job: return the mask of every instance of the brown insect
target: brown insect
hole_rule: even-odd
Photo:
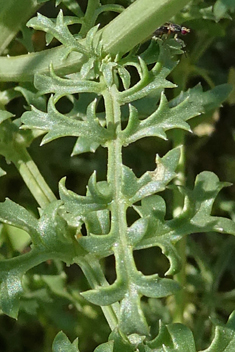
[[[177,40],[178,39],[178,35],[185,35],[189,33],[190,31],[190,29],[186,27],[180,26],[180,25],[169,22],[166,22],[165,24],[156,29],[154,33],[153,34],[154,36],[161,37],[165,34],[167,35],[174,34],[174,38]]]

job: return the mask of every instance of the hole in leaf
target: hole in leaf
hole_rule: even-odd
[[[105,110],[105,106],[103,96],[100,96],[98,100],[97,107],[96,109],[97,113],[103,113]]]
[[[30,248],[31,240],[29,234],[25,231],[14,226],[13,226],[6,224],[2,224],[1,231],[1,236],[0,245],[1,249],[0,254],[4,257],[12,258],[31,251],[31,246]]]
[[[115,262],[115,258],[114,255],[111,255],[105,258],[105,266],[106,278],[109,283],[109,284],[113,284],[115,282],[116,278]]]
[[[129,207],[127,210],[127,218],[128,226],[130,227],[135,221],[139,219],[140,216],[139,215],[132,207]],[[139,202],[135,203],[135,206],[140,206],[141,204],[140,200]]]
[[[62,262],[55,260],[53,260],[49,259],[45,261],[36,266],[29,270],[25,276],[29,280],[31,289],[37,289],[40,280],[37,276],[38,275],[58,275],[58,274],[62,268]],[[35,280],[35,276],[36,274],[36,279]]]
[[[84,290],[89,289],[89,285],[86,279],[85,278],[83,273],[81,269],[78,265],[74,264],[73,265],[67,266],[64,267],[64,270],[67,276],[67,283],[71,283],[76,284],[74,283],[78,281],[76,280],[80,280],[79,282],[80,285],[82,282],[82,286],[80,286],[80,290]],[[84,280],[82,280],[80,279],[84,278]]]
[[[219,320],[223,322],[225,325],[228,319],[230,314],[226,311],[226,307],[224,310],[223,307],[220,308],[215,311],[217,312],[219,316]]]
[[[169,262],[166,256],[162,254],[161,248],[157,247],[153,247],[151,248],[143,249],[139,251],[134,251],[134,257],[137,269],[143,273],[144,275],[148,275],[157,274],[161,277],[164,277],[165,272],[169,269]]]
[[[194,272],[195,272],[199,273],[200,271],[200,269],[197,262],[194,257],[190,256],[187,258],[187,260],[188,264],[194,268]]]
[[[223,292],[232,291],[234,288],[234,282],[230,272],[228,271],[230,270],[226,270],[223,274],[222,279],[221,277],[218,289],[219,292]]]
[[[16,115],[11,119],[19,118],[25,110],[23,106],[24,105],[28,105],[25,100],[23,96],[21,96],[16,98],[15,98],[10,101],[7,105],[7,110],[13,114]]]
[[[82,236],[87,236],[87,232],[85,224],[83,223],[81,227],[81,232]]]
[[[150,170],[154,170],[156,167],[155,158],[158,153],[161,157],[165,155],[169,149],[169,144],[159,139],[159,140],[153,137],[145,138],[139,140],[134,143],[123,149],[123,163],[132,169],[136,176],[139,177],[143,175],[146,171]]]
[[[118,16],[119,13],[115,11],[105,11],[100,13],[96,20],[96,24],[98,24],[99,22],[100,26],[99,29],[103,28],[106,25],[111,22],[114,18]]]
[[[72,102],[67,98],[69,97],[63,97],[57,101],[56,106],[57,111],[61,113],[62,114],[66,114],[70,112],[72,110],[73,106]]]
[[[140,78],[138,71],[135,66],[125,66],[125,69],[129,72],[131,79],[130,83],[130,87],[132,87],[139,82]]]
[[[69,25],[68,28],[71,34],[73,34],[75,36],[79,33],[81,28],[81,24],[77,23],[76,23]]]
[[[35,51],[41,51],[45,49],[46,47],[46,33],[40,30],[35,30],[32,36],[32,40],[33,46]],[[59,46],[59,42],[55,39],[53,38],[52,42],[54,44],[50,43],[49,47]]]

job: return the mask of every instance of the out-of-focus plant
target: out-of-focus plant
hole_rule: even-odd
[[[31,206],[23,206],[7,198],[0,206],[0,219],[2,223],[2,248],[0,266],[0,306],[3,313],[15,319],[20,312],[38,316],[46,331],[52,320],[71,337],[78,335],[82,342],[81,350],[90,351],[89,339],[97,340],[96,352],[140,351],[144,352],[197,351],[204,342],[204,335],[197,327],[203,317],[205,322],[210,314],[214,318],[215,336],[205,352],[232,351],[235,346],[235,319],[231,309],[228,324],[218,323],[215,309],[222,306],[228,297],[216,295],[220,278],[234,250],[234,239],[226,238],[213,271],[209,256],[200,251],[196,241],[186,244],[187,235],[216,232],[235,235],[235,224],[233,220],[212,214],[213,204],[220,190],[230,184],[219,180],[214,172],[206,171],[197,174],[193,188],[186,187],[185,135],[216,111],[231,92],[231,85],[225,84],[215,85],[207,70],[200,68],[198,60],[212,41],[212,35],[206,35],[201,31],[194,49],[188,53],[182,40],[171,35],[154,38],[140,46],[157,28],[174,16],[176,23],[188,22],[196,29],[199,23],[209,23],[213,34],[214,21],[229,20],[229,12],[234,11],[234,5],[221,1],[207,6],[201,1],[174,0],[158,1],[136,0],[126,8],[120,4],[89,0],[86,7],[73,0],[56,1],[56,5],[62,5],[67,16],[60,10],[55,18],[49,18],[39,13],[27,23],[19,40],[27,50],[33,51],[32,30],[45,32],[45,39],[49,49],[24,55],[0,57],[1,103],[0,152],[8,162],[14,164],[38,205],[38,216],[34,216]],[[99,157],[87,184],[86,194],[82,195],[67,189],[65,176],[59,183],[59,193],[57,197],[40,173],[29,152],[33,141],[43,135],[41,145],[56,143],[53,155],[45,155],[39,163],[48,163],[54,154],[66,171],[66,162],[62,152],[68,139],[56,144],[60,137],[76,137],[71,155],[90,171],[93,167],[81,157],[85,153],[99,153],[102,147],[106,152],[101,155],[107,158],[105,172],[99,172]],[[156,147],[159,139],[172,141],[172,147],[161,158],[157,153],[153,170],[132,169],[130,156],[125,160],[126,151],[143,138]],[[145,257],[145,249],[156,249],[155,255],[167,259],[170,267],[148,274],[138,269],[137,261]],[[64,332],[59,332],[53,342],[52,351],[79,352],[77,339],[72,344]],[[195,319],[194,338],[185,317],[196,310],[200,300],[199,293],[203,296],[205,310]],[[62,263],[79,267],[83,273],[72,285],[67,282]],[[22,1],[20,9],[26,8],[24,22],[44,1],[29,1]],[[10,9],[3,4],[4,15],[13,16],[17,30],[23,24],[13,7],[17,1],[10,0]],[[14,117],[8,108],[13,100],[24,96],[25,111],[21,107]],[[12,54],[6,45],[17,32],[2,32],[2,52]],[[189,88],[190,79],[199,75],[209,87],[206,91],[199,83]],[[105,26],[97,25],[101,17],[103,21],[110,12],[121,13]],[[187,250],[200,268],[201,278],[192,264],[187,263]],[[108,278],[108,266],[104,263],[111,258],[114,260],[112,275]],[[96,306],[100,306],[108,326],[101,318]],[[110,328],[108,341],[101,340]],[[79,176],[75,182],[75,188],[79,188]],[[13,88],[8,82],[19,82]],[[62,307],[70,307],[72,314]],[[97,323],[90,328],[91,320]],[[50,349],[45,342],[44,350]]]

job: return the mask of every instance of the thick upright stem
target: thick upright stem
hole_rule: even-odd
[[[182,286],[182,290],[181,290],[175,294],[174,298],[173,321],[175,322],[184,323],[184,314],[186,302],[185,290],[186,276],[186,238],[184,237],[177,243],[177,247],[178,253],[181,259],[182,267],[179,273],[174,276],[174,279]],[[185,152],[184,145],[185,133],[181,131],[176,131],[174,134],[174,147],[181,146],[181,155],[177,170],[177,176],[175,180],[175,184],[179,186],[185,186]],[[173,197],[173,215],[178,216],[182,210],[183,206],[183,197],[180,192],[176,191]]]
[[[126,247],[127,246],[126,239],[127,230],[126,215],[126,205],[123,199],[122,188],[122,144],[119,138],[117,138],[108,142],[108,165],[107,180],[111,187],[113,195],[113,201],[111,207],[111,225],[115,232],[118,231],[118,236],[122,245]],[[106,115],[107,123],[114,123],[117,127],[117,135],[121,128],[121,116],[120,107],[113,97],[115,93],[113,94],[107,91],[107,94],[104,95],[106,111]]]
[[[107,124],[114,124],[116,127],[116,138],[108,142],[108,162],[107,179],[112,191],[113,199],[110,206],[111,218],[111,233],[117,238],[116,243],[113,249],[115,255],[117,275],[122,277],[122,281],[128,286],[128,281],[131,281],[131,276],[134,269],[135,271],[135,265],[133,259],[132,249],[129,245],[127,236],[128,230],[126,215],[127,205],[125,201],[125,198],[122,192],[123,179],[122,156],[122,142],[118,133],[121,129],[121,114],[120,107],[115,97],[115,87],[107,89],[103,96],[104,96]]]
[[[191,0],[137,0],[130,6],[106,26],[97,33],[97,37],[102,36],[102,41],[105,52],[114,56],[121,53],[123,54],[129,51],[134,47],[148,38],[154,31],[158,27],[174,15]],[[85,55],[72,52],[67,58],[67,49],[62,46],[54,48],[36,53],[12,57],[0,57],[0,81],[13,81],[15,82],[32,81],[35,73],[48,73],[50,64],[53,63],[53,68],[60,76],[78,71],[87,59]],[[98,0],[91,0],[89,3],[89,13],[87,12],[85,16],[90,17],[90,9],[98,7]],[[86,23],[79,34],[85,34],[88,28],[88,24]],[[18,1],[20,4],[22,1]]]
[[[99,286],[107,286],[108,284],[102,270],[98,260],[92,255],[91,254],[81,259],[83,260],[78,260],[77,262],[82,269],[90,285],[93,289],[97,288]],[[112,330],[117,327],[118,321],[117,317],[119,309],[119,307],[118,303],[115,303],[110,306],[101,306],[101,308],[106,319],[109,325],[111,330]]]
[[[44,208],[47,204],[56,200],[55,196],[45,181],[37,167],[26,150],[21,149],[17,154],[13,161],[25,183],[28,188],[41,208]]]
[[[85,36],[94,24],[93,21],[95,11],[100,5],[100,1],[98,0],[89,0],[87,6],[86,12],[84,18],[83,17],[83,22],[80,33],[81,36]]]

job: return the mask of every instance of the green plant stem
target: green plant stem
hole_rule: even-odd
[[[176,323],[184,323],[184,314],[186,303],[185,285],[186,283],[186,239],[185,237],[177,243],[177,247],[178,253],[181,259],[182,267],[179,273],[178,273],[174,276],[174,280],[178,282],[182,287],[182,289],[175,294],[174,299],[173,318],[173,322]]]
[[[108,286],[108,283],[103,273],[103,271],[101,267],[99,261],[92,255],[90,254],[78,261],[77,262],[78,264],[81,268],[82,269],[85,276],[89,283],[90,287],[94,289],[98,287],[99,286]],[[110,306],[101,306],[101,308],[107,321],[109,325],[111,330],[112,330],[117,326],[118,322],[118,321],[117,317],[119,312],[119,303],[115,303]]]
[[[123,216],[120,216],[120,198],[122,179],[121,169],[122,161],[122,146],[120,140],[116,139],[108,142],[108,163],[107,180],[112,189],[113,195],[113,200],[111,208],[111,229],[115,229],[117,231],[126,231],[121,227],[126,223],[125,212]],[[92,288],[96,288],[98,286],[107,286],[108,284],[103,274],[103,272],[98,262],[93,257],[89,257],[89,260],[80,264]],[[120,112],[120,108],[113,98],[108,88],[103,93],[106,115],[107,124],[110,123],[118,125],[117,130],[120,130],[120,123],[121,119]],[[110,306],[103,306],[101,307],[108,323],[112,331],[118,324],[119,304],[115,303]],[[112,95],[116,95],[114,91]],[[122,220],[124,216],[125,221]]]
[[[19,256],[8,259],[1,263],[1,266],[2,272],[8,272],[13,269],[11,268],[13,267],[18,268],[20,273],[26,272],[32,268],[48,260],[55,259],[53,260],[58,260],[67,261],[71,256],[71,246],[66,247],[68,248],[64,247],[64,252],[45,250],[45,246],[44,248],[32,248],[30,252],[28,252]],[[70,254],[69,252],[70,249]]]
[[[22,55],[14,57],[0,57],[0,81],[9,82],[22,82],[33,81],[35,73],[40,72],[49,74],[50,70],[50,64],[53,63],[53,68],[56,73],[60,75],[68,74],[74,72],[78,72],[82,65],[87,60],[86,56],[78,53],[72,52],[66,60],[66,54],[67,49],[61,45],[60,47],[47,50],[36,53],[30,53],[26,55]]]
[[[150,36],[156,28],[169,19],[183,8],[190,0],[137,0],[106,26],[97,33],[97,37],[102,36],[103,47],[106,53],[114,56],[118,54],[123,54],[127,52]],[[31,53],[27,55],[23,55],[14,57],[0,57],[0,81],[12,81],[16,82],[29,81],[33,81],[34,73],[49,73],[49,69],[50,63],[53,63],[53,68],[57,74],[62,75],[78,72],[87,57],[84,55],[73,52],[67,58],[67,49],[62,46],[61,47],[50,49],[37,53]]]
[[[104,50],[108,53],[115,55],[119,53],[123,54],[129,51],[137,45],[142,42],[152,34],[154,30],[168,20],[185,6],[190,1],[184,0],[137,0],[111,22],[108,26],[106,26],[102,34],[102,38]]]
[[[37,0],[10,0],[4,1],[6,0],[0,0],[0,10],[1,8],[0,17],[0,55],[4,51],[20,29],[22,25],[24,25],[27,21],[35,12],[43,4],[38,4]]]
[[[52,202],[56,200],[55,196],[45,181],[41,174],[36,165],[33,161],[26,149],[21,149],[12,160],[30,191],[42,209],[49,204],[48,203]]]
[[[173,322],[184,323],[184,314],[186,302],[185,289],[184,287],[186,283],[186,238],[184,237],[177,243],[177,247],[178,253],[181,259],[182,267],[179,273],[174,276],[174,279],[182,286],[182,290],[179,291],[175,294],[174,299],[173,318]],[[185,186],[185,148],[184,150],[185,135],[184,131],[174,131],[174,137],[173,139],[174,143],[174,147],[181,146],[181,155],[177,170],[177,176],[174,181],[175,184],[179,186]],[[183,195],[177,191],[173,193],[173,215],[178,216],[182,210],[183,206]]]
[[[126,279],[130,274],[134,264],[130,262],[132,255],[131,249],[128,245],[127,236],[127,228],[126,213],[127,205],[125,204],[124,197],[122,193],[122,142],[118,136],[118,132],[121,131],[121,114],[120,107],[115,98],[116,88],[114,85],[112,88],[105,91],[103,95],[105,104],[106,116],[106,120],[107,124],[111,123],[116,125],[117,138],[108,142],[108,159],[107,180],[112,190],[113,200],[110,206],[111,218],[111,233],[115,234],[118,240],[114,249],[113,248],[116,262],[117,278],[121,271]]]
[[[83,16],[83,21],[81,29],[79,34],[82,36],[82,37],[86,35],[89,30],[94,26],[93,20],[95,11],[99,8],[100,4],[100,1],[98,0],[88,0],[88,2],[86,12],[84,18]]]

